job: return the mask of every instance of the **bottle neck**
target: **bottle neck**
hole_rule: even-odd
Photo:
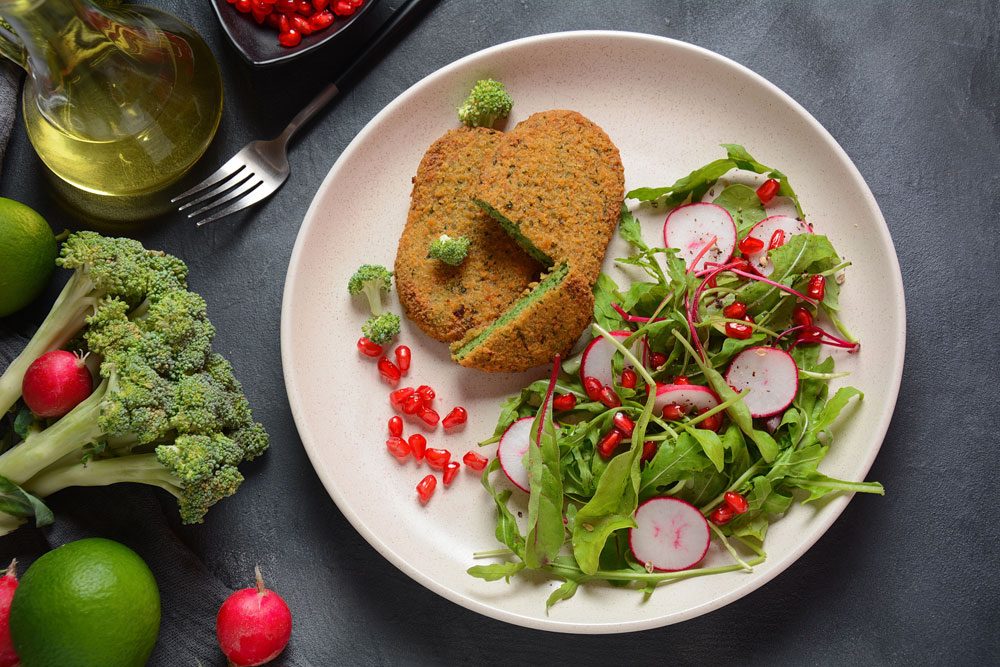
[[[22,64],[28,72],[39,91],[55,91],[62,86],[63,73],[72,70],[79,53],[79,45],[103,37],[96,27],[101,19],[108,20],[89,0],[0,0],[0,13],[12,27],[22,46]]]

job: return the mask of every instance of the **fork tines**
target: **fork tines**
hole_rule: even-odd
[[[242,150],[210,176],[197,185],[172,199],[171,204],[194,197],[179,207],[178,211],[185,211],[199,204],[205,204],[186,215],[190,219],[197,219],[197,225],[201,226],[252,205],[264,198],[271,192],[262,187],[265,181],[245,162]]]

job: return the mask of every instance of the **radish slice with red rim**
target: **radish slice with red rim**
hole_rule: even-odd
[[[760,251],[747,255],[747,259],[753,268],[762,275],[769,276],[773,270],[773,265],[767,258],[770,242],[776,232],[781,231],[784,235],[784,244],[793,236],[799,234],[812,233],[812,227],[805,222],[786,215],[772,215],[758,223],[748,231],[746,236],[754,238],[762,242],[763,247]]]
[[[770,217],[777,216],[782,216],[789,217],[794,219],[799,217],[798,209],[796,208],[795,201],[790,197],[778,195],[774,197],[765,207],[766,214]]]
[[[720,401],[717,395],[707,387],[698,385],[674,384],[663,384],[657,386],[657,395],[654,406],[654,414],[659,415],[665,406],[673,404],[680,405],[686,413],[698,412],[704,409],[710,409],[719,405]]]
[[[698,564],[704,557],[710,545],[710,528],[702,513],[691,504],[673,497],[654,497],[640,505],[635,514],[636,527],[630,529],[629,538],[631,551],[638,563],[659,571],[678,571],[688,569]]]
[[[781,412],[791,404],[797,394],[798,386],[798,368],[793,358],[786,352],[777,348],[760,346],[748,348],[734,357],[725,375],[726,382],[735,390],[739,392],[749,388],[751,392],[743,399],[753,418],[769,417]]]
[[[668,215],[664,224],[663,233],[665,247],[679,249],[679,255],[686,263],[692,272],[704,268],[706,262],[724,263],[730,259],[737,243],[737,232],[733,219],[726,209],[716,204],[704,202],[696,202],[675,208]],[[714,237],[714,244],[706,250],[706,246],[713,243]]]
[[[580,369],[581,380],[586,377],[594,377],[603,385],[614,386],[614,379],[612,369],[612,358],[618,350],[612,343],[602,336],[598,336],[591,341],[583,352]],[[623,343],[634,332],[619,330],[609,332],[614,338]],[[632,352],[638,360],[643,358],[643,348],[641,340],[637,339],[633,344]],[[631,367],[627,362],[622,368]]]
[[[525,462],[531,439],[531,429],[534,418],[529,416],[514,421],[505,431],[498,443],[497,454],[502,470],[511,482],[521,490],[529,493],[530,481],[530,474]]]

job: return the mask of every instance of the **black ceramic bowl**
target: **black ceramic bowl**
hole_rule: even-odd
[[[322,46],[335,40],[343,34],[375,5],[378,0],[367,0],[351,17],[339,18],[329,27],[312,35],[304,36],[300,44],[294,47],[284,47],[278,43],[278,33],[269,27],[258,25],[249,14],[242,14],[225,0],[212,0],[212,5],[220,22],[229,38],[243,57],[254,66],[265,66],[284,63],[315,50]]]

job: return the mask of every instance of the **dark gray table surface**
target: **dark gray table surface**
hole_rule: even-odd
[[[295,629],[289,654],[312,665],[430,663],[562,663],[971,664],[1000,662],[1000,580],[996,510],[998,455],[998,275],[1000,196],[1000,6],[994,1],[956,3],[784,2],[486,2],[444,0],[361,81],[315,123],[292,152],[293,175],[279,194],[249,214],[199,230],[170,216],[138,235],[148,245],[176,254],[190,264],[192,288],[204,295],[219,331],[216,346],[234,363],[259,418],[274,437],[268,456],[251,466],[237,500],[218,505],[204,526],[176,527],[180,538],[229,586],[244,586],[254,563],[261,563],[294,611]],[[762,74],[804,105],[846,149],[872,188],[893,234],[906,288],[908,328],[905,372],[892,426],[870,475],[888,489],[885,498],[856,498],[820,542],[775,581],[721,610],[679,625],[630,635],[586,637],[529,631],[476,615],[426,590],[380,557],[343,518],[314,475],[298,438],[285,396],[279,352],[279,317],[283,282],[296,232],[311,198],[336,157],[370,118],[412,83],[459,57],[503,41],[546,32],[591,28],[618,29],[667,35],[712,49]],[[165,0],[158,3],[194,24],[211,43],[225,73],[227,108],[219,134],[199,175],[252,138],[273,135],[338,68],[337,49],[308,64],[255,72],[238,60],[204,2]],[[0,184],[0,193],[35,206],[57,228],[77,224],[54,203],[21,127],[13,136]],[[20,326],[48,309],[44,303],[7,326]],[[164,665],[182,664],[160,651],[153,662]],[[218,655],[205,655],[203,664],[221,664]]]

